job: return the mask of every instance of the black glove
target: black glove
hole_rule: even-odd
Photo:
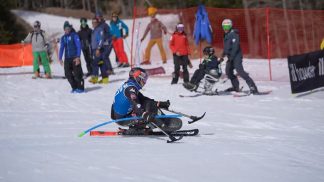
[[[168,100],[166,101],[159,101],[158,103],[158,107],[161,108],[168,109],[170,105],[170,101]]]
[[[155,118],[155,114],[150,112],[144,112],[142,116],[144,120],[144,121],[149,122],[154,122]]]

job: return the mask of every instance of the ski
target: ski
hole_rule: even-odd
[[[229,92],[223,91],[219,91],[215,90],[214,92],[209,93],[201,91],[195,91],[195,94],[189,95],[183,95],[181,94],[178,96],[183,98],[186,97],[192,97],[207,96],[216,96],[214,95],[220,96],[227,95],[231,95],[231,93]]]
[[[258,93],[252,94],[248,91],[236,92],[232,92],[231,94],[235,97],[243,97],[257,95],[267,95],[271,93],[272,91],[273,90],[269,90],[267,91],[259,91]]]
[[[118,131],[90,131],[90,136],[108,137],[111,136],[165,136],[165,134],[161,131],[154,131],[144,135],[145,134],[141,135],[140,134],[136,135],[131,135],[123,134],[122,132]],[[189,130],[179,130],[174,132],[168,133],[171,134],[173,136],[194,136],[198,135],[199,131],[199,129],[193,129]]]

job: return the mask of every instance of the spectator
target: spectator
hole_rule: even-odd
[[[79,39],[80,37],[82,51],[86,62],[87,72],[85,76],[87,77],[91,75],[92,71],[92,66],[91,49],[91,37],[92,29],[88,27],[87,20],[86,18],[81,18],[80,21],[80,30],[78,31]]]
[[[129,30],[128,29],[127,25],[122,21],[119,18],[117,13],[112,13],[112,19],[110,22],[111,31],[112,35],[113,46],[116,53],[116,55],[118,58],[119,63],[118,67],[129,67],[128,59],[124,49],[123,39],[125,39],[128,35]],[[123,29],[125,30],[125,34],[124,35]]]
[[[48,39],[46,33],[45,35],[45,31],[41,29],[41,24],[39,21],[35,21],[33,27],[34,25],[34,30],[30,32],[27,36],[22,42],[23,43],[30,43],[32,44],[33,58],[34,56],[33,65],[33,70],[34,74],[33,78],[37,78],[40,77],[39,64],[39,59],[43,66],[45,71],[45,78],[50,79],[51,77],[51,72],[48,55],[47,52],[47,48],[49,45]]]
[[[143,36],[141,39],[141,43],[144,40],[148,32],[150,31],[150,40],[147,46],[145,51],[144,62],[141,63],[144,64],[151,64],[150,56],[152,47],[157,43],[161,56],[163,64],[167,62],[165,50],[164,50],[162,42],[162,31],[165,35],[167,32],[167,30],[164,24],[156,18],[156,8],[150,7],[148,10],[148,15],[151,16],[151,21],[147,26]]]
[[[184,26],[181,22],[176,26],[176,30],[173,34],[170,41],[169,45],[171,50],[172,50],[174,62],[174,69],[173,78],[171,84],[177,84],[179,78],[180,72],[180,66],[182,66],[183,72],[183,79],[185,83],[190,81],[189,80],[189,73],[187,67],[190,63],[189,57],[188,56],[190,53],[189,45],[186,33],[184,31]]]
[[[99,21],[99,25],[103,31],[103,36],[102,53],[103,54],[102,57],[104,62],[105,62],[107,70],[107,74],[110,75],[110,74],[114,74],[110,58],[109,57],[113,46],[112,45],[112,37],[111,30],[108,24],[106,23],[104,18],[101,12],[97,12],[96,15],[96,17]]]
[[[80,57],[81,51],[81,45],[80,40],[78,35],[74,30],[73,32],[72,25],[67,21],[65,21],[63,26],[65,34],[61,37],[60,43],[59,58],[61,64],[63,65],[62,56],[63,58],[63,51],[64,53],[64,67],[65,75],[69,82],[72,88],[71,94],[72,93],[83,93],[84,91],[84,86],[83,73],[81,65]]]
[[[102,26],[100,26],[100,20],[96,17],[92,19],[92,21],[93,31],[91,37],[92,42],[91,43],[92,50],[93,56],[93,64],[92,68],[93,70],[91,79],[88,81],[94,84],[98,83],[107,84],[108,84],[109,80],[107,70],[107,66],[105,61],[103,61],[104,59],[105,54],[104,43],[104,30]],[[99,66],[100,68],[101,74],[103,79],[98,82],[99,70]]]

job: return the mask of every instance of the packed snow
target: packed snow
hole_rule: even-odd
[[[167,137],[91,137],[87,135],[80,138],[78,134],[94,125],[110,120],[110,110],[115,92],[127,78],[129,68],[116,69],[117,74],[112,76],[108,85],[92,85],[86,81],[86,94],[71,94],[67,80],[61,78],[64,74],[62,67],[55,61],[51,66],[55,79],[32,79],[32,67],[0,68],[0,83],[1,87],[0,98],[0,181],[12,182],[23,181],[41,182],[74,181],[136,181],[140,182],[163,181],[175,182],[179,181],[266,182],[324,182],[324,98],[323,89],[299,95],[291,95],[286,59],[273,60],[272,67],[280,81],[268,81],[268,63],[264,60],[245,60],[244,65],[255,81],[260,90],[272,90],[271,94],[264,96],[251,96],[238,98],[231,96],[203,96],[191,98],[180,98],[179,94],[187,95],[194,94],[181,87],[182,80],[176,85],[170,85],[173,62],[169,55],[168,63],[163,65],[168,73],[164,75],[150,77],[143,91],[144,94],[157,100],[171,100],[171,109],[198,116],[206,112],[205,118],[193,124],[187,124],[188,119],[183,117],[184,129],[199,128],[200,134],[195,137],[186,137],[177,143],[166,144]],[[27,11],[13,11],[30,23],[37,19],[41,21],[43,29],[53,34],[58,32],[62,33],[62,25],[66,18]],[[117,130],[118,125],[110,124],[97,130]],[[230,86],[229,80],[225,84],[217,83],[216,87],[221,90]],[[194,68],[189,70],[192,74],[198,66],[200,60],[193,60]],[[69,18],[74,27],[78,27],[77,19]],[[162,65],[159,60],[155,60],[153,67]],[[239,80],[246,91],[247,87],[243,80]],[[159,58],[158,52],[151,57]],[[126,24],[131,25],[131,20],[127,20]]]

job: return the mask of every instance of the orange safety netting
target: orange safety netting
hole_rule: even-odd
[[[245,56],[256,58],[285,58],[290,55],[300,54],[309,52],[319,50],[321,41],[324,37],[324,28],[322,25],[324,22],[324,10],[294,10],[271,8],[239,9],[211,8],[206,6],[206,8],[213,31],[213,46],[221,50],[223,46],[223,32],[221,28],[222,19],[229,18],[233,20],[234,28],[239,30],[241,41],[241,47]],[[195,17],[198,7],[192,7],[194,8],[180,9],[159,9],[158,14],[178,14],[180,21],[185,24],[187,33],[189,36],[192,48],[199,49],[199,47],[194,45],[193,36]],[[136,12],[136,16],[139,17],[147,16],[147,9],[143,8],[137,8]]]
[[[0,67],[9,67],[24,66],[28,66],[33,64],[33,61],[32,48],[31,44],[25,44],[27,45],[19,44],[12,44],[10,45],[0,45]]]

